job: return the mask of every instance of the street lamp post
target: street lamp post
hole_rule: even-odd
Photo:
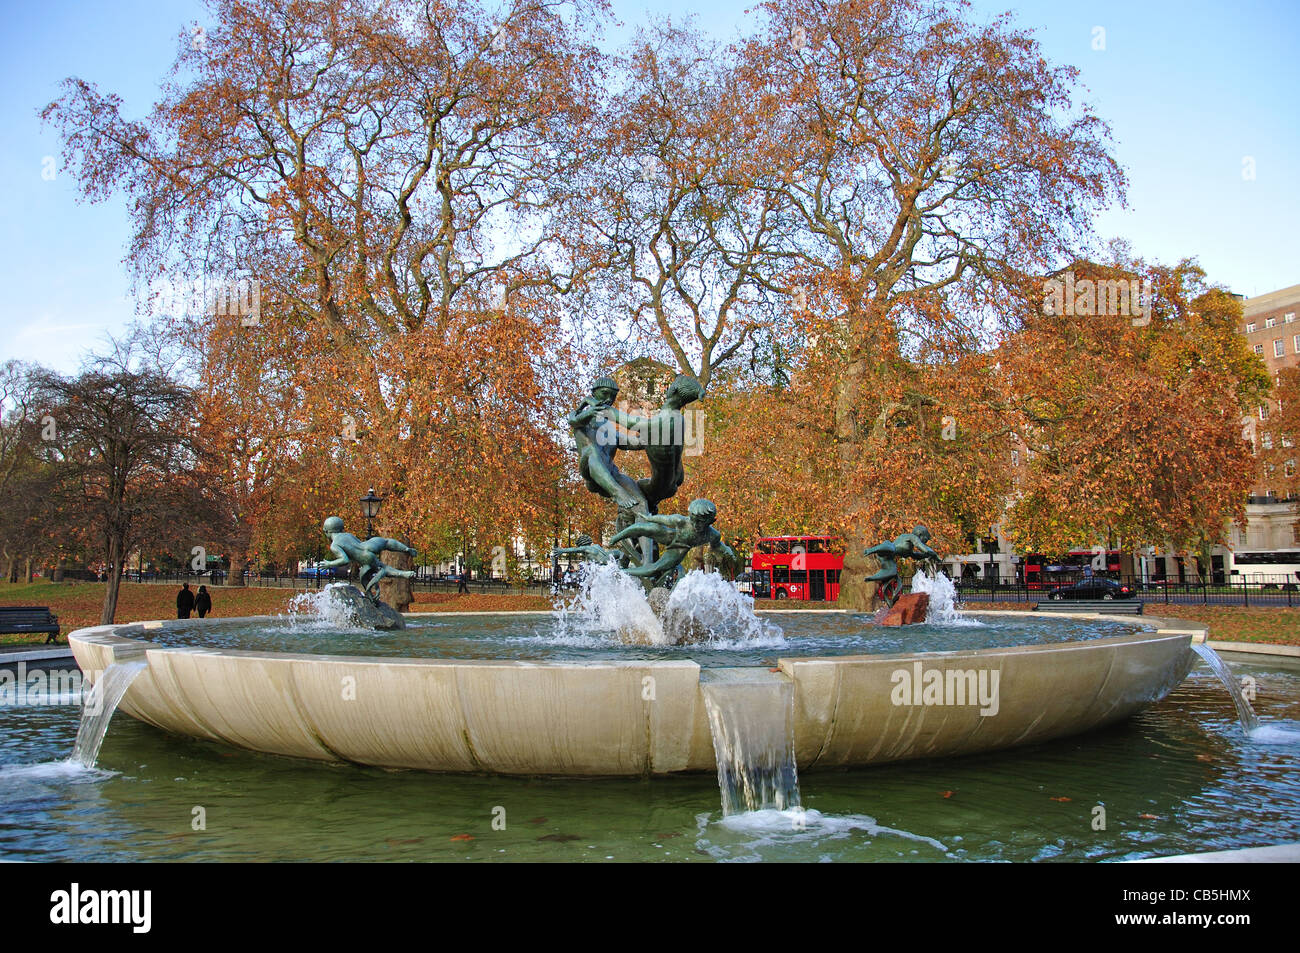
[[[370,537],[374,535],[372,520],[378,516],[381,506],[385,498],[376,496],[372,486],[365,497],[360,498],[361,510],[367,521],[367,536]]]

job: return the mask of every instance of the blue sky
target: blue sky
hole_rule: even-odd
[[[1010,10],[1018,24],[1034,29],[1049,60],[1079,66],[1087,98],[1113,128],[1116,155],[1130,177],[1129,207],[1108,211],[1099,222],[1101,235],[1125,237],[1141,257],[1167,262],[1196,257],[1213,280],[1250,297],[1300,282],[1300,56],[1300,4],[1293,0],[1247,0],[1233,5],[1165,0],[1023,0],[977,0],[972,7],[980,20]],[[179,36],[207,16],[202,4],[188,0],[122,0],[114,3],[6,2],[0,5],[0,120],[6,133],[0,148],[0,174],[8,185],[0,198],[0,276],[8,305],[0,314],[0,359],[33,360],[64,371],[74,370],[85,353],[130,321],[135,308],[122,260],[130,235],[124,201],[80,205],[72,178],[45,160],[60,153],[56,135],[41,128],[35,113],[58,94],[58,81],[75,74],[123,97],[125,115],[135,118],[147,113],[174,58]],[[743,27],[753,1],[713,0],[697,18],[699,26],[727,40]],[[613,31],[613,40],[654,12],[680,18],[693,11],[689,2],[613,2],[624,28]],[[1095,49],[1098,26],[1104,30],[1104,49]]]

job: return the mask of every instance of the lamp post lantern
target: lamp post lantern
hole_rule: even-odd
[[[379,513],[382,504],[385,498],[376,496],[372,486],[365,497],[360,498],[361,510],[367,521],[367,537],[374,536],[372,521]]]

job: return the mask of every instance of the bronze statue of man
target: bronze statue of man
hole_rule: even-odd
[[[618,528],[622,529],[650,513],[647,502],[637,482],[619,470],[613,461],[620,443],[616,425],[605,417],[618,392],[618,384],[610,377],[601,377],[593,384],[591,392],[568,417],[568,423],[573,433],[579,456],[579,470],[588,489],[599,495],[612,498],[618,507]],[[628,542],[619,547],[625,560],[644,562],[650,557],[647,543],[639,552],[634,542]]]
[[[344,521],[335,515],[325,519],[322,529],[329,538],[331,551],[337,554],[338,558],[318,564],[322,568],[333,568],[353,563],[360,567],[359,579],[363,588],[373,601],[378,601],[377,589],[379,581],[386,576],[396,576],[402,578],[412,578],[416,572],[390,566],[380,561],[379,554],[385,551],[392,551],[416,556],[418,551],[398,540],[379,536],[372,537],[363,542],[354,535],[344,531]]]
[[[611,539],[610,545],[614,546],[622,540],[648,536],[661,546],[659,557],[650,564],[625,569],[628,574],[645,580],[649,589],[673,576],[689,551],[696,546],[706,545],[734,565],[736,558],[735,554],[722,540],[721,534],[713,526],[717,513],[715,505],[707,499],[696,499],[688,506],[688,514],[650,515],[622,530]]]
[[[645,450],[651,469],[651,477],[636,482],[647,503],[650,514],[657,514],[660,502],[674,496],[684,481],[683,456],[685,445],[685,422],[682,408],[703,397],[703,388],[694,376],[680,374],[668,388],[662,408],[649,418],[627,414],[616,408],[609,408],[604,415],[629,433],[620,442],[620,448]]]
[[[553,558],[563,555],[583,555],[590,561],[602,564],[614,561],[615,555],[601,547],[593,544],[592,537],[582,533],[576,540],[576,546],[564,548],[553,548],[552,553]]]
[[[903,558],[926,561],[937,561],[942,557],[927,545],[931,535],[927,527],[918,524],[910,533],[903,533],[891,542],[883,542],[864,550],[864,556],[876,556],[880,563],[880,568],[865,580],[877,583],[877,593],[883,601],[892,606],[900,594],[901,584],[898,573],[897,560]]]

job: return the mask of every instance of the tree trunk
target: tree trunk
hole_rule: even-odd
[[[56,583],[61,583],[64,578],[66,565],[66,561],[65,557],[60,556],[54,569],[52,576],[52,581]]]
[[[849,532],[846,542],[844,565],[840,575],[839,608],[857,612],[873,612],[875,607],[876,583],[866,581],[866,577],[879,569],[879,562],[873,557],[862,556],[864,550],[873,544],[859,528]]]
[[[229,559],[229,572],[225,580],[225,586],[241,587],[245,585],[244,572],[247,562],[246,556],[242,548],[237,548],[231,551]]]
[[[17,565],[15,557],[9,556],[7,558],[5,576],[6,580],[11,584],[16,584],[17,580]]]
[[[853,612],[870,612],[874,607],[876,584],[867,582],[865,577],[875,571],[877,561],[862,554],[872,543],[868,526],[854,526],[847,531],[844,566],[840,576],[839,607]],[[856,409],[867,370],[866,362],[859,354],[851,360],[835,390],[833,427],[840,464],[845,470],[852,465],[856,454],[863,452],[856,422]]]
[[[400,612],[406,612],[413,603],[413,586],[410,579],[387,576],[379,582],[380,599]],[[408,570],[413,568],[413,560],[409,554],[392,552],[383,552],[380,557],[385,564],[400,569]]]
[[[28,555],[25,559],[24,577],[27,584],[31,584],[33,580],[32,557]]]
[[[100,624],[109,625],[114,622],[123,569],[123,547],[121,539],[115,537],[110,540],[108,558],[109,565],[106,591]]]

